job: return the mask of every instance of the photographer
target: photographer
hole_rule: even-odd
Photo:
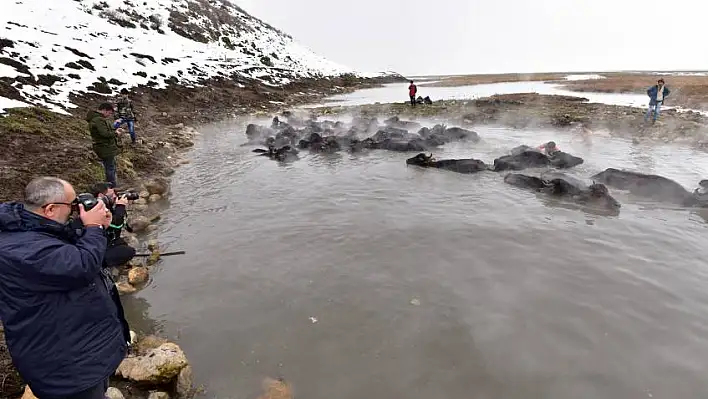
[[[96,204],[81,200],[69,182],[52,177],[40,177],[30,182],[25,189],[24,201],[0,204],[0,309],[8,349],[20,374],[38,398],[70,398],[103,399],[108,385],[108,377],[113,375],[126,354],[129,336],[124,329],[125,325],[107,286],[101,267],[107,244],[103,229],[110,224],[111,215],[101,201]],[[69,224],[72,213],[78,213],[83,228],[81,235],[74,235]]]
[[[120,236],[124,227],[130,232],[131,230],[126,221],[127,213],[126,206],[129,202],[129,198],[133,199],[136,194],[130,193],[118,196],[111,183],[106,182],[102,182],[93,185],[90,191],[95,197],[103,200],[107,207],[113,213],[113,218],[110,225],[106,230],[106,235],[108,239],[108,247],[104,259],[105,267],[115,267],[124,265],[132,259],[135,255],[135,249],[127,244]]]

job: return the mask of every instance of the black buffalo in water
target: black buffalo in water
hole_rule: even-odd
[[[257,153],[261,156],[265,156],[275,160],[282,161],[286,161],[295,160],[299,159],[298,152],[297,150],[288,145],[277,148],[270,145],[268,149],[256,149],[252,151]]]
[[[675,181],[662,176],[642,173],[612,168],[609,168],[604,171],[590,177],[591,179],[605,184],[611,187],[629,191],[631,194],[648,198],[653,200],[672,203],[684,206],[691,206],[708,207],[708,196],[705,191],[708,186],[708,181],[702,180],[699,184],[699,188],[692,193],[685,189],[682,185]]]
[[[382,149],[391,151],[402,152],[424,151],[428,150],[432,146],[427,143],[423,139],[419,138],[413,138],[409,140],[405,140],[387,139],[381,142],[377,142],[374,148]]]
[[[452,171],[459,173],[468,174],[476,173],[481,171],[488,170],[487,165],[482,161],[475,159],[455,159],[435,160],[430,153],[429,157],[422,153],[418,153],[420,154],[406,160],[406,164],[409,165],[442,169]]]
[[[401,120],[398,116],[394,116],[384,121],[384,124],[389,127],[394,127],[404,129],[417,129],[421,127],[420,123],[408,121]]]
[[[342,147],[337,137],[333,136],[329,136],[323,137],[317,133],[313,133],[306,139],[299,140],[298,147],[302,149],[308,149],[314,152],[320,152],[329,153],[336,152],[342,149]]]
[[[431,129],[422,127],[417,134],[411,133],[408,129],[421,126],[416,122],[404,121],[397,117],[393,117],[385,121],[386,126],[379,127],[377,118],[356,117],[349,123],[328,120],[322,121],[312,118],[306,120],[296,119],[289,113],[282,116],[288,119],[286,123],[282,117],[275,116],[270,126],[248,125],[245,131],[249,141],[244,145],[260,144],[269,147],[279,148],[287,145],[317,152],[334,152],[346,149],[357,151],[365,149],[381,149],[402,152],[424,152],[453,141],[469,141],[476,142],[480,140],[479,135],[475,132],[457,127],[448,128],[443,125],[436,125]]]
[[[553,196],[565,198],[579,204],[612,211],[618,211],[621,206],[619,202],[610,195],[609,191],[605,185],[600,183],[593,183],[589,185],[578,179],[569,175],[558,172],[547,172],[538,177],[515,173],[507,174],[504,178],[504,182],[513,186],[532,190]]]
[[[476,132],[457,127],[448,128],[443,125],[438,124],[431,128],[423,127],[418,131],[418,135],[426,140],[435,141],[442,143],[446,143],[456,141],[469,141],[476,143],[481,140],[479,136]]]
[[[570,168],[581,164],[585,161],[583,159],[561,151],[558,151],[549,156],[538,150],[525,146],[520,146],[511,150],[511,154],[503,156],[494,160],[494,165],[493,170],[497,171],[516,170],[522,170],[527,168],[540,167],[546,167],[548,166],[563,169]]]
[[[248,144],[265,144],[265,140],[269,137],[275,136],[277,132],[271,128],[254,124],[248,124],[246,128],[246,135],[248,140]]]
[[[382,149],[399,152],[426,151],[431,148],[444,144],[439,140],[429,138],[424,138],[417,134],[410,133],[405,130],[389,126],[379,131],[368,140],[372,143],[368,148]]]

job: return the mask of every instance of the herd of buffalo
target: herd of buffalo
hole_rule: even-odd
[[[611,196],[607,186],[628,191],[632,194],[654,200],[690,207],[708,207],[708,180],[702,180],[695,192],[690,192],[673,180],[660,176],[610,168],[590,177],[592,184],[586,184],[582,180],[559,171],[583,164],[583,159],[555,149],[555,144],[551,142],[552,151],[522,145],[513,149],[508,154],[495,159],[491,165],[476,159],[438,159],[424,153],[449,142],[456,141],[478,142],[480,138],[477,133],[462,128],[436,125],[431,128],[424,127],[416,122],[404,121],[396,117],[385,120],[382,127],[376,118],[355,117],[350,123],[327,121],[317,121],[314,117],[306,120],[286,112],[281,116],[287,121],[282,121],[276,116],[269,127],[249,123],[246,129],[247,145],[263,145],[268,149],[254,149],[259,155],[280,161],[297,160],[299,150],[326,153],[330,153],[344,150],[354,152],[372,149],[419,153],[406,161],[407,165],[441,169],[467,174],[489,171],[493,172],[514,171],[505,175],[504,183],[553,196],[566,198],[576,203],[615,212],[619,211],[620,203]],[[537,167],[550,168],[538,177],[514,172]]]

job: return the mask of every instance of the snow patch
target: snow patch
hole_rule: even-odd
[[[3,97],[0,97],[0,115],[4,114],[6,109],[13,108],[17,108],[29,106],[29,104],[19,101]]]

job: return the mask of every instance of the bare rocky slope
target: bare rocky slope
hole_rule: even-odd
[[[190,88],[208,87],[213,79],[231,79],[241,88],[256,84],[268,87],[281,87],[305,79],[343,78],[353,80],[364,78],[380,79],[401,77],[390,73],[362,73],[329,61],[299,44],[288,35],[250,15],[236,5],[225,0],[56,0],[49,2],[41,0],[7,0],[0,21],[4,28],[0,36],[0,96],[35,105],[43,105],[58,112],[67,112],[76,106],[69,97],[92,93],[109,95],[123,88],[146,87],[156,89],[178,86]]]

